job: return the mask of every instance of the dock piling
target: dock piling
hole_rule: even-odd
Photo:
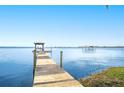
[[[63,51],[60,51],[60,66],[62,69],[63,65]]]

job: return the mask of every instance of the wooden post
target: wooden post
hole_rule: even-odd
[[[52,46],[51,48],[51,58],[52,56]]]
[[[60,66],[62,69],[63,65],[63,51],[60,51]]]
[[[42,45],[42,52],[44,52],[44,42]]]
[[[35,45],[35,51],[36,49],[36,43]]]

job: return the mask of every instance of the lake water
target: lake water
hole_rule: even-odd
[[[69,73],[76,79],[79,79],[83,77],[86,77],[94,73],[101,71],[106,68],[114,66],[114,67],[119,66],[124,66],[124,48],[100,48],[94,49],[68,48],[64,49],[60,48],[56,49],[52,49],[52,54],[49,55],[56,61],[56,62],[59,66],[60,54],[61,49],[63,52],[63,68]],[[19,87],[28,87],[32,86],[32,76],[33,70],[32,72],[33,64],[33,54],[32,52],[33,48],[0,48],[0,86],[2,87],[6,86],[11,87]]]
[[[33,55],[32,50],[34,49],[22,48],[0,48],[0,86],[9,86],[7,87],[12,86],[10,87],[14,86],[14,87],[18,86],[23,87],[24,85],[24,87],[28,86],[32,86],[32,73],[33,59]]]

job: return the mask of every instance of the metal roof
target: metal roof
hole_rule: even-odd
[[[46,43],[41,42],[37,42],[33,44],[42,45]]]

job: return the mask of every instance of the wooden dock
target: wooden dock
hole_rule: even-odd
[[[69,74],[66,72],[55,63],[46,53],[44,54],[39,54],[37,55],[37,59],[34,77],[33,87],[82,87],[82,85]]]

